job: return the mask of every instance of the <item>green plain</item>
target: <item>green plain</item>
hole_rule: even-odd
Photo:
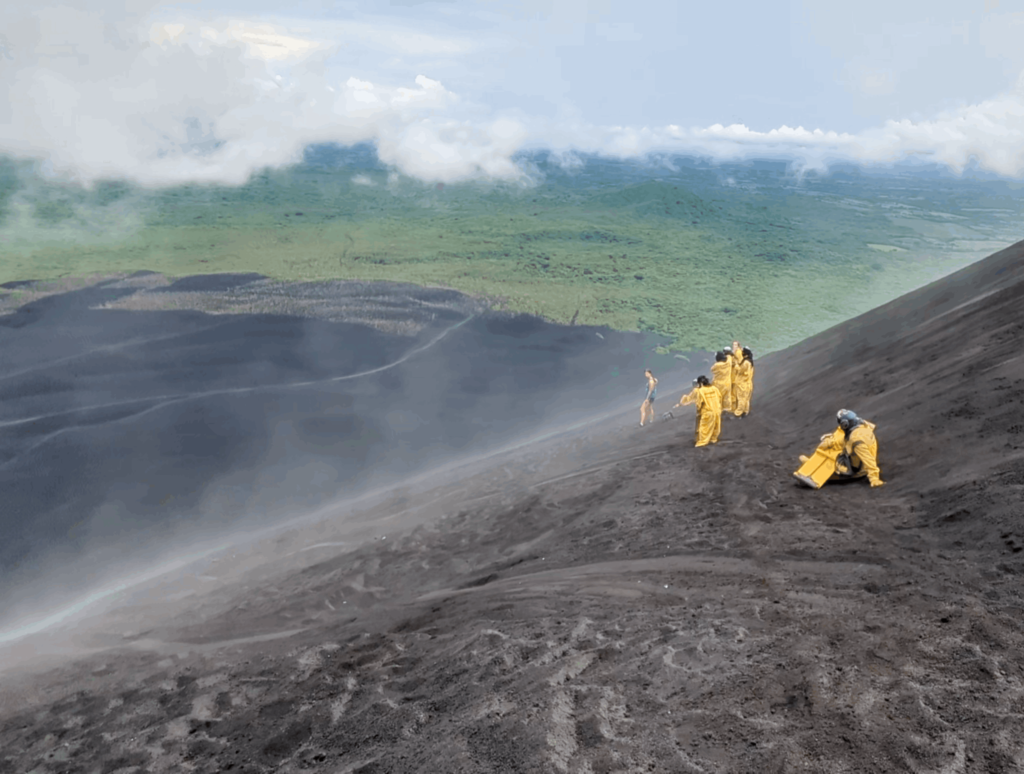
[[[781,171],[754,167],[638,170],[621,163],[593,160],[586,175],[569,175],[550,168],[535,186],[471,183],[439,187],[388,177],[387,170],[307,166],[256,175],[243,187],[188,186],[153,192],[111,182],[89,191],[20,177],[11,183],[10,163],[1,169],[3,223],[0,227],[0,282],[152,270],[174,277],[203,273],[256,272],[278,280],[388,280],[447,287],[491,299],[496,306],[558,321],[661,333],[674,339],[673,349],[716,349],[736,338],[762,352],[781,348],[966,265],[1011,242],[1022,211],[1020,195],[1005,186],[865,177],[795,181]]]

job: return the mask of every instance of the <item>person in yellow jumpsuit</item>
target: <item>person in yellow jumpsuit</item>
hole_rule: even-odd
[[[711,367],[712,383],[719,391],[721,400],[722,410],[730,410],[732,403],[732,367],[731,360],[728,354],[724,350],[716,353],[716,363]]]
[[[696,408],[695,441],[695,447],[701,447],[718,442],[721,428],[721,398],[719,390],[711,385],[706,376],[702,375],[693,381],[694,387],[692,391],[681,398],[674,408],[694,404]]]
[[[736,340],[734,341],[731,347],[726,347],[725,351],[729,357],[732,367],[733,379],[735,379],[737,369],[743,359],[743,349]],[[735,394],[732,398],[735,404]]]
[[[736,383],[739,375],[738,373],[740,365],[743,360],[743,353],[738,342],[734,341],[732,346],[724,349],[731,367],[731,382],[732,386],[730,404],[727,406],[723,405],[723,411],[731,413],[734,413],[737,405],[738,397],[736,391]]]
[[[832,433],[823,436],[816,452],[835,458],[834,468],[827,480],[867,477],[872,488],[884,486],[877,461],[878,447],[874,433],[875,425],[860,417],[850,410],[842,409],[837,414],[837,429]],[[806,465],[813,465],[813,459],[802,455],[799,460]],[[808,484],[807,477],[802,475],[797,470],[796,477]],[[810,485],[818,489],[821,485],[811,481]]]
[[[742,359],[734,371],[732,384],[733,406],[733,414],[738,417],[746,416],[749,412],[753,386],[754,367],[752,351],[748,348],[742,348]]]

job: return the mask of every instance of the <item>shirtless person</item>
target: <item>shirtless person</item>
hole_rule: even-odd
[[[647,381],[647,395],[641,406],[641,411],[640,426],[643,427],[649,414],[651,424],[654,418],[654,412],[653,405],[656,395],[657,385],[658,381],[653,375],[651,369],[646,369],[645,374]]]

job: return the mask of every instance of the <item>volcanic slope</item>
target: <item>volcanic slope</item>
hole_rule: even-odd
[[[178,614],[45,675],[3,678],[0,771],[652,772],[1013,772],[1024,768],[1024,457],[1019,406],[1024,392],[1024,243],[757,363],[753,414],[745,419],[725,418],[721,444],[692,448],[692,409],[640,430],[633,413],[479,462],[455,487],[402,491],[362,512],[344,550],[329,549],[330,531],[278,540],[277,553],[310,556],[306,563],[241,575],[212,594],[179,595]],[[872,490],[862,481],[809,490],[796,486],[791,471],[833,425],[838,408],[850,408],[877,424],[884,488]],[[108,633],[147,616],[127,606],[106,619]]]

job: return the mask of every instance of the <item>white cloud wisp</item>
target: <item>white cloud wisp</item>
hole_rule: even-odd
[[[757,157],[794,159],[797,169],[824,169],[834,160],[886,166],[913,156],[959,171],[971,165],[1008,177],[1024,178],[1024,80],[1006,94],[924,120],[894,120],[855,134],[786,127],[760,132],[739,124],[704,127],[602,127],[587,122],[499,116],[458,96],[438,81],[419,74],[411,85],[388,85],[351,75],[343,83],[330,79],[328,63],[340,46],[338,29],[324,27],[319,37],[308,30],[237,19],[156,21],[142,15],[113,23],[91,11],[45,5],[28,11],[0,13],[7,35],[0,48],[0,153],[43,160],[45,169],[88,185],[103,179],[127,179],[148,187],[170,186],[188,182],[242,184],[257,170],[297,163],[308,144],[373,142],[382,161],[401,173],[430,182],[454,182],[476,178],[524,180],[530,176],[514,159],[518,150],[543,147],[556,151],[563,167],[577,166],[576,151],[625,158],[668,152],[729,160]],[[414,40],[431,56],[465,57],[468,44],[409,31],[375,30],[361,22],[344,32],[392,51],[397,38]]]
[[[412,87],[379,85],[354,77],[334,86],[325,78],[324,63],[334,44],[267,25],[236,21],[164,23],[137,26],[138,39],[109,46],[110,28],[85,11],[46,9],[20,20],[33,33],[22,38],[34,42],[28,55],[20,51],[3,63],[2,100],[9,108],[0,118],[0,151],[19,157],[41,159],[49,172],[90,185],[97,180],[119,178],[154,187],[193,182],[242,184],[258,169],[296,163],[307,144],[377,142],[382,158],[410,175],[446,182],[481,176],[515,178],[518,168],[509,160],[524,136],[521,126],[506,119],[471,122],[459,116],[459,99],[439,82],[419,74]],[[57,41],[75,39],[71,48]]]
[[[961,174],[973,162],[981,169],[1009,178],[1024,178],[1024,86],[1011,93],[974,105],[967,105],[924,121],[889,120],[883,126],[852,134],[784,126],[761,133],[741,124],[688,129],[673,125],[653,128],[577,126],[545,126],[532,134],[532,141],[567,153],[573,150],[625,158],[665,151],[706,156],[720,161],[770,157],[794,160],[799,168],[825,170],[830,162],[845,161],[868,165],[890,165],[912,158],[937,163]]]

